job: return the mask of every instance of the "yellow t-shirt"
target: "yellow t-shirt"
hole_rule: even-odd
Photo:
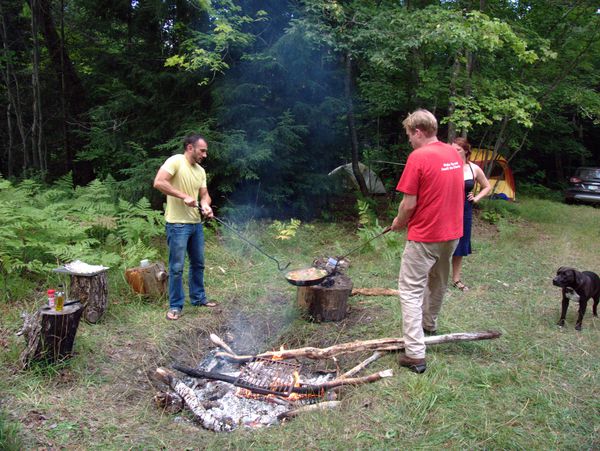
[[[161,168],[167,171],[172,176],[171,183],[175,188],[187,194],[191,197],[198,199],[199,189],[207,187],[206,176],[205,170],[198,164],[191,165],[182,153],[168,158]],[[182,199],[167,195],[167,204],[165,212],[165,218],[168,223],[198,223],[202,221],[198,209],[186,206]]]

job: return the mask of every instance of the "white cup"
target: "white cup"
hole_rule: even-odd
[[[140,266],[143,267],[147,267],[151,264],[150,263],[148,259],[144,259],[140,261]]]

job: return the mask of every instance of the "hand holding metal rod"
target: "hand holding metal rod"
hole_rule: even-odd
[[[283,271],[290,266],[290,261],[283,267],[278,260],[274,257],[270,255],[263,250],[257,245],[253,243],[246,238],[236,229],[222,220],[216,216],[213,216],[212,218],[227,228],[232,231],[241,239],[253,247],[261,253],[270,259],[276,262],[279,271]]]
[[[332,268],[332,273],[335,272],[340,261],[344,259],[349,255],[362,248],[374,240],[391,231],[391,226],[387,226],[382,232],[373,237],[367,241],[347,252],[342,256],[336,258],[335,264],[333,270]]]

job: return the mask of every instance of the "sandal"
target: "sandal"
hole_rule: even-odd
[[[181,314],[181,310],[177,309],[169,309],[169,310],[166,315],[166,318],[169,320],[178,320]]]
[[[462,281],[458,280],[453,283],[453,286],[463,292],[469,291],[469,289]]]
[[[208,301],[204,303],[192,303],[192,306],[197,307],[216,307],[218,304],[216,302],[212,301]]]

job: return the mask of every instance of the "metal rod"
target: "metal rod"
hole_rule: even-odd
[[[274,257],[270,255],[263,250],[257,245],[253,243],[246,238],[236,229],[222,220],[216,216],[213,216],[212,218],[227,228],[232,231],[241,239],[267,257],[272,260],[276,262],[279,271],[282,271],[291,265],[289,261],[285,266],[282,267],[281,263]]]
[[[346,253],[342,256],[337,258],[337,262],[338,262],[354,252],[362,248],[372,241],[391,231],[391,226],[387,226],[382,232],[365,242]],[[337,268],[337,264],[336,262],[336,266]]]

